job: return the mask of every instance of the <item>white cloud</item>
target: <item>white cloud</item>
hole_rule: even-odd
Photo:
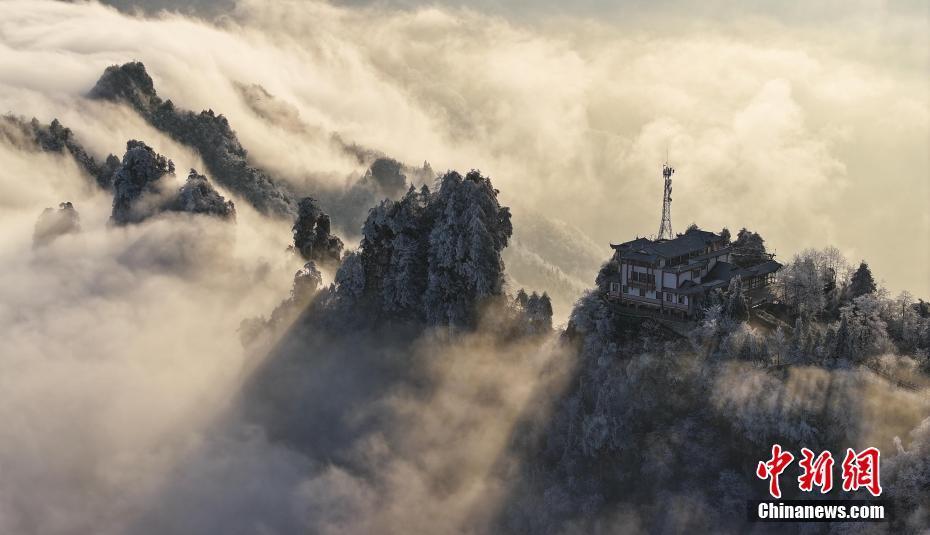
[[[95,3],[0,0],[0,109],[46,120],[59,116],[97,156],[122,151],[128,138],[141,138],[179,165],[203,170],[198,157],[123,109],[81,98],[108,64],[143,60],[162,95],[191,110],[210,108],[226,114],[256,163],[303,184],[337,184],[357,169],[327,141],[331,132],[415,164],[428,159],[436,170],[481,168],[519,215],[529,207],[582,230],[609,255],[608,242],[655,232],[659,215],[659,166],[669,145],[676,173],[673,219],[679,230],[692,221],[711,228],[748,226],[762,233],[783,259],[808,246],[832,244],[864,257],[893,290],[908,288],[918,296],[930,294],[927,142],[929,137],[926,24],[865,1],[830,28],[791,24],[792,17],[740,11],[728,22],[709,17],[636,17],[636,24],[547,14],[535,20],[489,16],[474,8],[350,9],[312,2],[246,0],[215,25],[175,15],[135,19]],[[234,334],[241,318],[267,312],[286,294],[294,266],[283,250],[289,237],[288,225],[266,221],[240,202],[234,234],[202,221],[195,245],[213,237],[218,247],[178,246],[190,239],[190,227],[168,219],[125,230],[106,227],[110,199],[87,189],[75,164],[65,157],[23,153],[0,143],[0,332],[5,333],[0,365],[0,531],[69,533],[129,525],[180,459],[197,458],[197,436],[237,388],[245,357]],[[61,238],[45,251],[31,251],[32,224],[43,208],[72,200],[82,217],[83,233]],[[241,99],[236,83],[257,83],[296,108],[309,129],[298,132],[261,120]],[[296,486],[293,508],[325,507],[300,500],[318,484],[339,484],[364,508],[372,495],[336,471]],[[285,451],[256,461],[252,448],[266,453],[261,437],[238,444],[257,463],[230,479],[271,466],[286,473],[293,460]],[[578,282],[580,269],[563,258],[556,267]],[[224,458],[195,466],[222,476]],[[882,22],[861,32],[864,16],[878,11]],[[520,409],[526,391],[506,401],[511,415]],[[490,451],[465,458],[483,471]],[[461,416],[440,409],[425,415],[439,420]],[[391,474],[403,477],[403,462]]]

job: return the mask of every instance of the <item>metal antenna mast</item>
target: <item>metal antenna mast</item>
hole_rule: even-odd
[[[664,190],[662,216],[657,239],[670,239],[674,238],[672,229],[670,216],[671,204],[672,182],[671,177],[675,170],[668,165],[668,158],[666,154],[666,161],[663,165]]]

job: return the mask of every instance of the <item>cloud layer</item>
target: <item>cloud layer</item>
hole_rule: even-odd
[[[673,2],[654,12],[629,3],[630,17],[588,18],[600,5],[568,13],[544,9],[535,17],[483,12],[484,4],[438,7],[409,4],[349,7],[313,2],[248,0],[199,12],[212,22],[171,13],[137,18],[95,2],[0,0],[0,111],[62,121],[98,159],[140,138],[183,168],[205,169],[197,153],[161,134],[125,107],[83,98],[107,65],[143,60],[161,92],[186,110],[214,109],[227,115],[254,162],[303,188],[337,188],[365,170],[331,135],[415,165],[428,159],[435,170],[480,168],[501,191],[502,203],[514,206],[516,282],[535,286],[559,283],[563,318],[572,295],[591,282],[610,242],[655,232],[660,208],[658,171],[667,151],[677,172],[672,219],[679,231],[692,221],[710,228],[749,226],[762,234],[781,257],[810,246],[836,245],[852,258],[865,257],[890,289],[930,294],[928,155],[927,19],[871,4],[839,5],[835,27],[814,27],[798,20],[817,16],[749,8],[726,22],[719,7],[690,20]],[[240,417],[233,402],[262,356],[244,352],[235,333],[242,319],[268,313],[285,296],[298,260],[284,250],[291,238],[287,223],[269,221],[238,200],[235,226],[203,218],[163,217],[124,229],[107,226],[112,198],[93,190],[72,159],[0,144],[0,329],[4,337],[0,362],[0,531],[17,533],[162,532],[181,527],[203,532],[228,519],[225,532],[270,533],[307,527],[365,532],[375,525],[417,529],[455,502],[450,528],[468,528],[489,519],[470,514],[502,490],[488,473],[507,465],[504,440],[538,394],[530,386],[560,365],[560,353],[519,347],[501,353],[480,336],[439,352],[425,339],[419,354],[445,358],[424,370],[441,393],[425,399],[407,391],[391,392],[383,398],[407,443],[372,435],[353,443],[357,465],[386,467],[373,482],[295,453]],[[81,229],[34,250],[31,239],[39,213],[70,200],[80,213]],[[289,122],[273,121],[242,92],[256,83],[282,103]],[[252,513],[253,524],[237,525],[234,511]],[[445,473],[456,483],[444,488],[430,478]],[[476,430],[475,418],[499,419]]]
[[[836,23],[827,27],[805,25],[823,15],[818,11],[754,7],[732,10],[736,19],[723,21],[723,5],[688,20],[672,2],[650,10],[634,4],[611,11],[630,15],[593,22],[577,12],[528,17],[483,15],[475,7],[342,8],[318,3],[247,0],[219,15],[219,27],[169,14],[157,19],[131,19],[96,5],[8,1],[2,30],[4,62],[0,106],[25,114],[72,115],[70,100],[88,88],[105,65],[138,58],[147,64],[160,90],[191,110],[214,108],[227,114],[256,163],[303,183],[328,177],[339,183],[357,167],[317,133],[334,133],[407,162],[431,161],[435,169],[476,167],[492,176],[518,214],[522,204],[572,224],[605,248],[608,241],[655,232],[660,204],[659,166],[667,150],[678,168],[672,218],[679,230],[692,221],[711,228],[748,226],[759,231],[783,257],[809,246],[835,245],[852,257],[865,257],[891,289],[930,293],[930,278],[927,247],[902,248],[886,237],[900,235],[901,228],[915,245],[930,240],[926,144],[928,132],[926,17],[907,5],[885,8],[869,3],[835,6]],[[302,135],[263,120],[244,104],[236,85],[257,83],[296,109],[310,129]],[[89,38],[86,29],[99,24],[110,28],[106,40]]]

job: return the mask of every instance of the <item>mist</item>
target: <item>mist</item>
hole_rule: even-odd
[[[865,391],[844,441],[899,451],[897,471],[911,475],[927,460],[926,399],[860,370],[801,368],[774,378],[750,365],[706,363],[682,345],[681,369],[658,364],[665,348],[636,346],[634,360],[607,366],[597,359],[634,352],[602,332],[608,320],[584,320],[585,294],[614,243],[655,233],[661,207],[660,167],[667,158],[677,169],[672,217],[676,232],[693,222],[709,229],[752,227],[783,260],[809,247],[837,246],[850,260],[867,259],[885,290],[930,296],[930,86],[927,12],[908,4],[834,3],[828,8],[714,2],[697,15],[676,2],[501,7],[487,2],[319,2],[254,0],[186,2],[0,0],[0,113],[63,123],[96,159],[123,154],[128,139],[140,139],[176,164],[168,189],[178,188],[191,168],[217,185],[197,151],[156,128],[125,104],[87,98],[105,68],[141,60],[162,97],[187,110],[225,114],[254,165],[333,211],[378,154],[397,159],[409,169],[481,170],[513,213],[514,235],[503,255],[508,295],[521,288],[551,295],[556,324],[581,326],[582,337],[565,342],[558,331],[504,342],[494,310],[484,311],[475,329],[457,336],[442,328],[328,332],[314,311],[339,291],[336,270],[325,267],[316,297],[288,302],[295,274],[306,262],[292,251],[291,221],[262,214],[236,193],[217,187],[236,206],[235,222],[188,214],[162,214],[123,228],[110,224],[113,194],[99,189],[72,158],[0,136],[0,420],[0,533],[479,533],[537,527],[532,517],[547,518],[552,533],[620,530],[628,534],[657,528],[651,510],[634,500],[589,518],[576,518],[564,510],[596,511],[599,487],[572,488],[541,451],[579,425],[580,464],[614,453],[601,436],[603,412],[638,398],[640,378],[655,373],[653,386],[694,389],[670,400],[734,418],[733,432],[761,458],[766,446],[751,427],[756,418],[787,428],[823,413],[842,421],[844,403]],[[71,201],[81,225],[39,243],[33,240],[41,213]],[[664,469],[689,429],[670,425],[645,442],[649,466]],[[709,517],[704,491],[690,493],[665,527],[673,531]],[[361,247],[356,215],[337,231],[349,251]],[[266,329],[258,342],[243,341],[243,319]],[[606,401],[592,409],[580,401],[593,390]],[[823,384],[835,388],[835,398],[821,396]],[[430,182],[407,172],[412,185]]]
[[[550,14],[534,18],[482,14],[478,7],[344,8],[320,3],[245,1],[206,22],[164,12],[151,19],[130,18],[96,4],[6,2],[4,68],[0,106],[45,119],[68,112],[67,96],[85,93],[105,66],[138,58],[146,63],[160,91],[188,110],[216,109],[227,115],[256,163],[296,181],[344,180],[345,173],[360,170],[325,144],[326,136],[297,136],[256,116],[241,99],[236,84],[257,84],[298,111],[301,120],[322,134],[333,133],[411,164],[429,160],[436,170],[477,168],[494,177],[517,214],[528,207],[570,225],[605,248],[608,241],[655,232],[660,206],[659,168],[667,153],[677,168],[673,222],[677,230],[694,221],[707,228],[747,226],[761,232],[782,257],[811,246],[835,245],[850,257],[868,259],[890,291],[930,292],[926,243],[930,237],[930,224],[922,207],[928,200],[926,142],[928,137],[925,18],[906,7],[842,6],[830,27],[791,24],[800,13],[772,8],[736,10],[744,19],[718,16],[719,8],[690,19],[674,14],[674,3],[655,11],[626,8],[634,17],[630,22],[592,21],[578,13]],[[901,249],[882,237],[908,227],[915,247]],[[16,18],[31,14],[48,29],[28,34]],[[111,29],[105,40],[89,39],[83,28],[100,23]],[[51,94],[66,102],[37,104]],[[65,51],[80,50],[79,62]],[[887,202],[869,202],[880,193]]]

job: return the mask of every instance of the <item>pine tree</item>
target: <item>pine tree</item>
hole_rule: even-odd
[[[840,322],[840,324],[832,340],[833,348],[832,357],[836,359],[849,358],[851,355],[851,347],[852,343],[848,321],[845,316]]]
[[[734,264],[741,267],[745,267],[757,264],[769,258],[767,255],[764,240],[758,233],[742,228],[737,235],[737,239],[732,244],[732,259]]]
[[[522,287],[517,293],[515,300],[515,304],[521,308],[526,308],[528,301],[528,296]]]
[[[547,317],[549,322],[549,326],[551,327],[551,320],[553,313],[551,299],[545,291],[544,291],[540,298],[540,310],[543,315]]]
[[[744,320],[748,318],[749,314],[749,308],[745,298],[742,292],[742,285],[740,277],[733,277],[730,282],[727,294],[727,298],[726,315],[735,320]]]
[[[859,296],[872,293],[876,291],[877,287],[871,272],[866,262],[863,260],[851,279],[849,290],[852,298],[859,297]]]
[[[552,311],[550,299],[545,292],[541,296],[534,291],[527,299],[525,292],[521,289],[522,295],[525,299],[525,304],[523,310],[527,326],[527,332],[531,334],[536,334],[545,333],[551,331],[552,325]],[[518,303],[520,298],[521,294],[518,294]]]
[[[166,202],[163,208],[169,211],[193,213],[210,215],[224,219],[235,219],[235,207],[233,201],[228,201],[213,187],[205,176],[199,174],[192,168],[185,183],[179,190],[176,197]]]
[[[507,244],[512,232],[509,209],[498,204],[497,193],[488,179],[475,170],[463,177],[455,172],[448,173],[442,178],[439,192],[429,208],[436,214],[429,236],[428,283],[423,299],[428,322],[435,325],[468,326],[474,323],[477,303],[482,300],[502,293],[504,278],[504,268],[500,253]]]
[[[346,299],[352,301],[361,297],[365,289],[366,283],[366,274],[359,253],[353,251],[346,255],[342,263],[335,276],[334,281],[338,290],[338,296],[342,299]]]
[[[139,222],[150,216],[156,211],[155,207],[139,201],[146,195],[158,196],[160,180],[166,175],[173,176],[175,169],[172,161],[157,153],[142,141],[130,140],[127,144],[127,150],[122,160],[121,165],[114,175],[114,196],[111,220],[114,224],[122,225]]]
[[[338,265],[343,247],[342,241],[331,233],[330,217],[320,209],[315,199],[311,197],[301,199],[298,205],[298,216],[292,228],[295,248],[304,259],[319,262],[323,265]]]
[[[792,355],[800,360],[804,355],[810,336],[806,323],[804,323],[801,316],[798,316],[795,320],[792,337]]]
[[[385,200],[370,211],[364,225],[359,251],[346,259],[337,277],[338,292],[353,301],[361,300],[368,309],[383,317],[412,319],[435,325],[466,327],[474,325],[481,300],[503,295],[504,275],[501,253],[512,233],[509,209],[498,204],[496,191],[486,177],[473,170],[464,177],[455,172],[449,172],[441,179],[438,191],[432,193],[425,185],[418,191],[411,187],[399,201]],[[551,304],[545,295],[545,306],[551,319]]]

